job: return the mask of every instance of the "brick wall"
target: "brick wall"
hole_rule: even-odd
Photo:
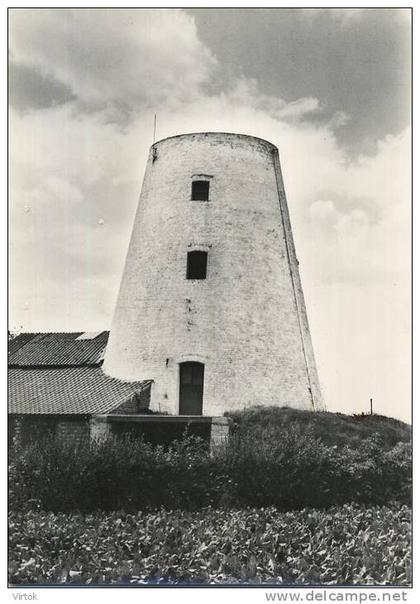
[[[89,440],[90,434],[89,424],[88,420],[67,420],[57,422],[56,431],[57,437],[63,442],[65,442],[70,445],[79,443],[86,440]]]
[[[89,419],[85,416],[63,416],[23,415],[15,416],[11,415],[8,420],[9,434],[9,445],[14,439],[23,444],[38,440],[48,436],[56,436],[63,441],[69,444],[75,444],[84,439],[89,439],[90,430],[89,425]]]

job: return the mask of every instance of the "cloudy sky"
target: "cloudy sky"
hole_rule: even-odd
[[[406,9],[231,9],[137,9],[13,9],[9,11],[10,185],[10,328],[21,331],[109,330],[148,151],[153,139],[153,114],[157,113],[157,139],[184,132],[212,130],[246,133],[266,138],[279,147],[309,317],[323,392],[330,411],[366,412],[372,395],[376,412],[409,420],[410,414],[410,12]]]

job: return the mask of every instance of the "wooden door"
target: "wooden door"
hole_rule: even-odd
[[[203,403],[204,366],[204,364],[197,362],[185,362],[180,364],[180,376],[179,413],[182,415],[202,415]]]

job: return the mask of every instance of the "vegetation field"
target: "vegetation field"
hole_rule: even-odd
[[[9,488],[10,530],[10,583],[15,584],[124,584],[128,585],[165,584],[382,585],[410,585],[411,429],[405,424],[389,418],[307,412],[283,408],[254,408],[231,414],[233,430],[228,442],[211,453],[206,442],[187,435],[167,446],[153,445],[141,439],[113,438],[99,442],[86,441],[71,445],[52,438],[22,445],[14,441],[10,451]]]
[[[129,585],[156,584],[232,584],[330,585],[410,585],[410,509],[406,506],[368,507],[361,505],[345,505],[324,511],[310,509],[281,513],[274,508],[229,510],[207,508],[194,512],[160,510],[154,513],[127,514],[118,512],[88,514],[31,512],[10,514],[10,583],[15,584],[125,584]]]

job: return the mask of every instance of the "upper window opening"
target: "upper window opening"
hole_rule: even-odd
[[[207,271],[207,252],[201,251],[193,251],[187,253],[187,279],[206,279]]]
[[[191,199],[196,200],[209,201],[209,181],[205,180],[196,180],[192,182],[192,190]]]

